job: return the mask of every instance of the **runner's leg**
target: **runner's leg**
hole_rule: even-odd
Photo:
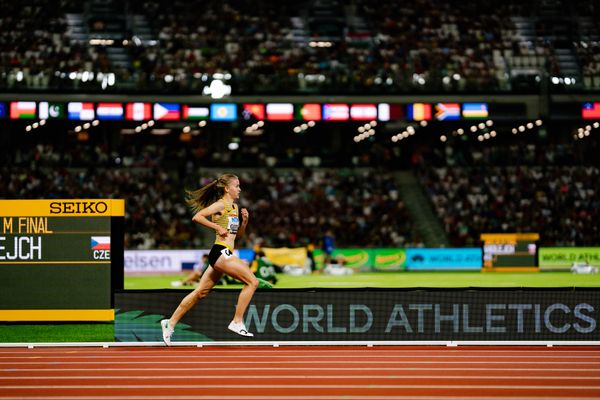
[[[234,256],[227,258],[221,256],[215,264],[215,270],[228,275],[244,283],[244,287],[242,289],[238,298],[235,315],[233,321],[237,323],[243,322],[243,316],[259,283],[258,279],[253,274],[246,264],[245,264],[238,258]]]
[[[197,288],[186,296],[181,302],[169,320],[169,325],[172,329],[188,311],[201,299],[205,297],[222,277],[222,272],[217,271],[212,267],[210,265],[202,276]]]

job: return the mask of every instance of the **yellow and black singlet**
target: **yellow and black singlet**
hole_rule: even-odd
[[[239,214],[237,206],[233,203],[229,203],[223,199],[219,200],[224,203],[224,210],[218,215],[212,215],[212,221],[221,227],[227,229],[230,234],[237,234],[240,225]],[[216,238],[216,242],[220,242],[222,240],[217,234]]]

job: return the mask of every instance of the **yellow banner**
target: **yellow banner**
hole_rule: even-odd
[[[484,233],[480,235],[480,240],[485,241],[483,242],[493,241],[495,242],[528,240],[535,241],[539,240],[539,233]]]
[[[125,204],[123,199],[63,199],[49,200],[46,199],[42,200],[0,200],[0,216],[13,217],[28,216],[51,217],[76,217],[83,216],[87,217],[94,216],[106,217],[107,216],[124,216],[125,210]]]
[[[287,248],[262,248],[266,256],[272,263],[283,266],[284,265],[293,265],[301,267],[304,267],[307,256],[307,251],[305,247],[299,248]]]
[[[114,321],[114,309],[99,309],[77,310],[68,309],[70,310],[0,310],[0,321]]]

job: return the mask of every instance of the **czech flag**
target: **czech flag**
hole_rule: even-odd
[[[91,237],[91,249],[94,250],[110,250],[110,236],[95,236]]]

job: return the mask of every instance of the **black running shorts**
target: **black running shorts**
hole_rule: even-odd
[[[229,248],[223,245],[219,244],[214,244],[211,249],[209,253],[208,260],[210,265],[214,267],[219,258],[223,255],[226,259],[231,257],[234,255],[233,254]]]

